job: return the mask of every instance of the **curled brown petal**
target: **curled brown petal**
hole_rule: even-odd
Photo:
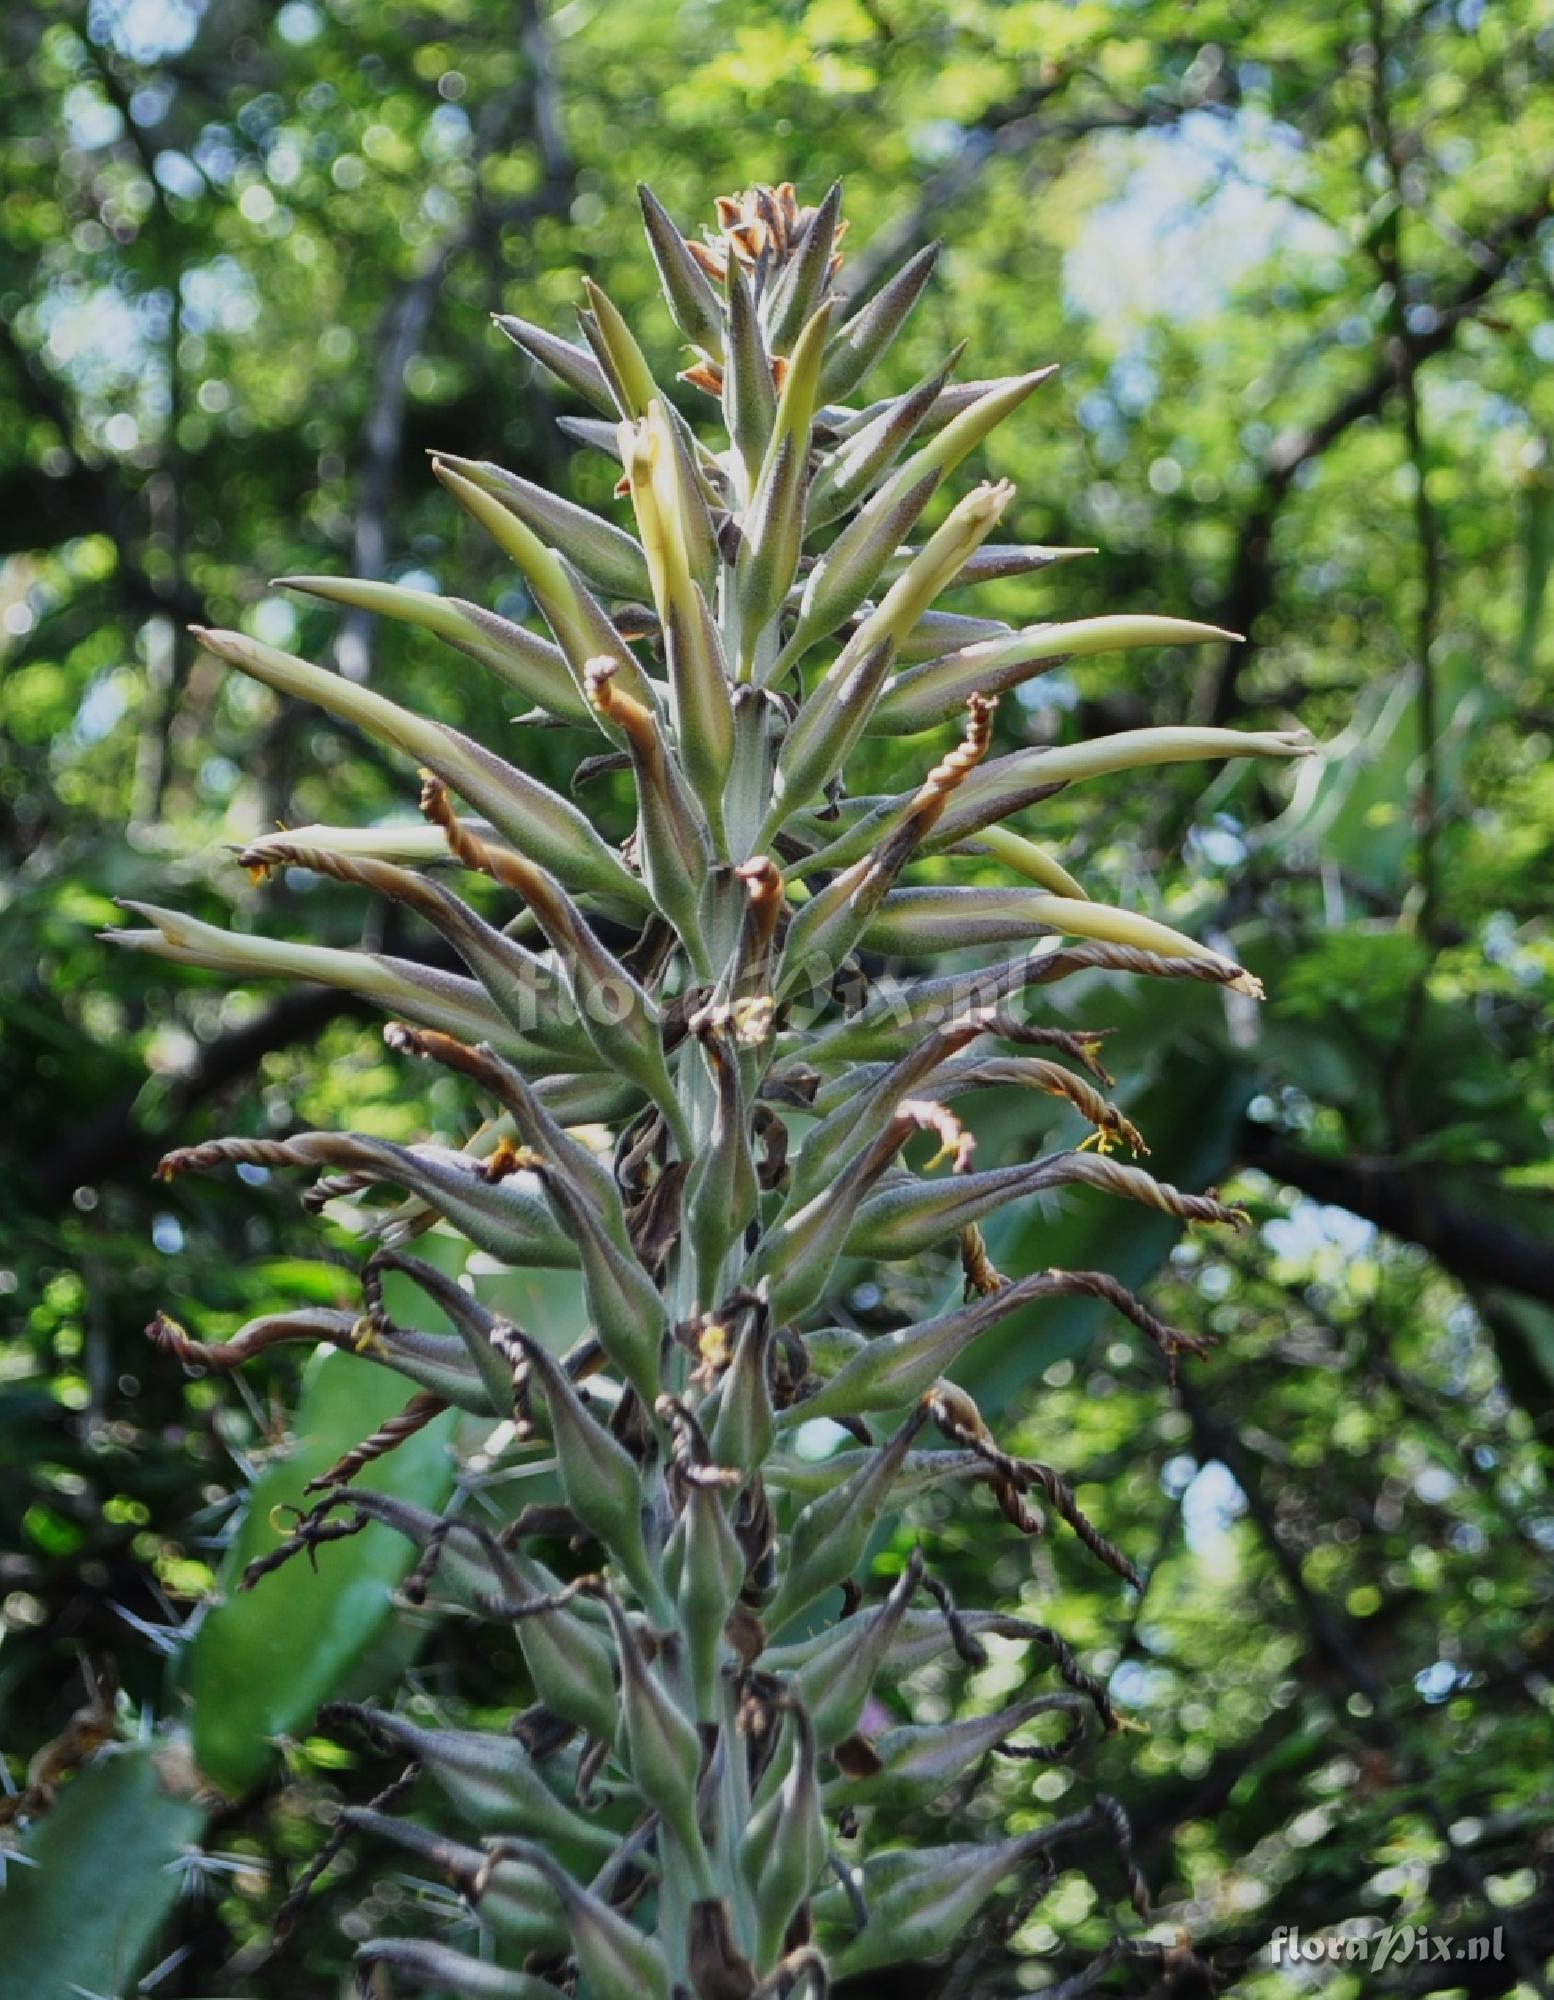
[[[344,1310],[325,1308],[300,1308],[290,1312],[256,1317],[225,1342],[203,1343],[193,1338],[179,1323],[160,1310],[145,1330],[153,1344],[186,1366],[231,1370],[273,1347],[291,1342],[347,1346],[354,1346],[358,1316]]]
[[[309,1481],[303,1491],[309,1493],[345,1485],[368,1465],[389,1454],[422,1430],[450,1405],[432,1391],[417,1391],[398,1414],[390,1417],[365,1439],[341,1456],[328,1470]]]

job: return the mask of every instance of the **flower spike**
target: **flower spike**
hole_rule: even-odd
[[[1054,1308],[1105,1305],[1174,1376],[1207,1348],[1108,1273],[1017,1263],[991,1224],[1023,1206],[1018,1255],[1040,1244],[1045,1203],[1179,1228],[1241,1226],[1236,1203],[1143,1170],[1144,1140],[1101,1059],[1111,981],[1177,980],[1184,1005],[1262,989],[1228,947],[1096,894],[1043,809],[1068,786],[1207,759],[1304,757],[1304,731],[1152,727],[1087,740],[1027,741],[1013,695],[1062,662],[1231,639],[1202,621],[1108,609],[1070,618],[1047,600],[1081,550],[1022,541],[1011,483],[961,471],[1055,370],[956,379],[962,350],[874,401],[865,387],[936,272],[937,244],[847,298],[841,184],[810,200],[788,181],[722,196],[706,233],[687,235],[645,186],[640,214],[667,311],[648,327],[585,281],[578,342],[505,314],[498,330],[567,393],[563,435],[608,459],[614,495],[592,510],[478,454],[432,458],[450,525],[466,514],[518,572],[512,616],[411,583],[299,575],[282,581],[311,600],[431,636],[511,689],[526,709],[494,747],[240,631],[200,631],[212,656],[366,734],[423,773],[422,805],[358,829],[321,823],[254,836],[238,851],[261,898],[276,871],[309,870],[405,923],[399,956],[284,940],[142,904],[118,943],[234,982],[325,983],[384,1016],[392,1057],[436,1065],[441,1138],[371,1132],[242,1130],[167,1153],[165,1178],[230,1166],[310,1174],[305,1204],[360,1244],[360,1296],[274,1309],[209,1340],[159,1313],[149,1336],[169,1366],[225,1371],[310,1346],[344,1374],[364,1357],[404,1378],[398,1403],[360,1422],[245,1587],[304,1554],[388,1598],[378,1538],[410,1545],[403,1606],[503,1627],[478,1729],[392,1691],[382,1709],[337,1703],[319,1719],[414,1760],[371,1804],[348,1806],[280,1912],[284,1929],[347,1838],[366,1836],[443,1881],[479,1925],[479,1940],[369,1939],[358,1956],[364,1992],[394,1978],[479,2000],[823,2000],[837,1982],[963,1949],[969,1926],[1019,1920],[1019,1885],[1077,1861],[1148,1914],[1124,1812],[1103,1792],[1012,1837],[921,1846],[922,1815],[988,1760],[1064,1764],[1063,1784],[1085,1789],[1089,1737],[1126,1727],[1101,1682],[1055,1627],[1009,1609],[958,1605],[927,1557],[966,1500],[994,1502],[980,1535],[1053,1536],[1137,1587],[1107,1496],[1092,1504],[1067,1438],[1017,1451],[967,1385],[996,1340],[1006,1373]],[[1030,1091],[1049,1100],[1050,1150],[1010,1142],[1015,1119],[972,1121],[992,1092],[1016,1115]],[[592,739],[559,789],[536,776],[537,726]],[[386,1475],[447,1453],[444,1510],[403,1498]],[[419,1771],[467,1832],[454,1838],[399,1812]],[[859,1324],[858,1285],[879,1273],[879,1324]],[[973,1684],[1004,1640],[994,1712]],[[679,346],[676,381],[656,378],[649,357]],[[915,1706],[929,1666],[942,1720]],[[946,730],[923,755],[888,742]]]

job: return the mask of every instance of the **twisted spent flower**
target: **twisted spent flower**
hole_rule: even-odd
[[[1182,727],[1039,748],[994,738],[1039,699],[1039,677],[1066,659],[1228,640],[1216,627],[1149,613],[1062,619],[1045,600],[1086,551],[990,539],[1017,504],[1007,480],[946,491],[995,426],[1026,409],[1052,369],[957,383],[959,350],[907,389],[862,398],[933,273],[934,247],[852,300],[845,286],[840,188],[806,206],[789,183],[718,203],[718,227],[687,239],[643,189],[648,247],[690,365],[657,379],[636,331],[596,284],[580,315],[580,343],[510,315],[497,319],[529,364],[582,408],[562,420],[572,439],[606,456],[617,498],[600,514],[486,461],[438,454],[433,471],[522,586],[533,625],[407,585],[315,575],[282,580],[312,604],[404,625],[527,705],[498,747],[239,632],[201,630],[214,658],[289,698],[308,700],[420,772],[422,825],[312,826],[251,840],[238,857],[258,879],[300,868],[395,904],[448,947],[463,971],[219,929],[147,904],[118,942],[237,979],[305,979],[353,992],[385,1015],[393,1060],[434,1063],[466,1094],[469,1135],[409,1144],[344,1130],[209,1138],[164,1158],[164,1177],[243,1164],[318,1177],[306,1200],[330,1221],[349,1221],[363,1308],[279,1310],[204,1343],[163,1315],[149,1330],[167,1356],[191,1368],[233,1369],[291,1343],[366,1355],[407,1381],[407,1401],[309,1486],[320,1496],[253,1562],[245,1586],[299,1554],[345,1565],[368,1525],[402,1536],[411,1552],[400,1595],[429,1619],[452,1610],[509,1628],[520,1662],[509,1734],[427,1729],[393,1706],[331,1709],[414,1764],[368,1807],[349,1807],[324,1853],[348,1838],[394,1847],[450,1883],[479,1928],[448,1939],[368,1942],[360,1967],[374,1995],[386,1980],[482,2000],[773,2000],[997,1934],[1032,1910],[1059,1856],[1090,1855],[1100,1837],[1120,1858],[1125,1927],[1148,1913],[1123,1809],[1108,1795],[1009,1840],[925,1844],[923,1809],[964,1787],[991,1751],[1014,1772],[1089,1754],[1083,1711],[1124,1728],[1104,1686],[1051,1626],[994,1609],[961,1609],[936,1571],[941,1545],[924,1493],[952,1508],[987,1487],[1013,1533],[1040,1534],[1048,1508],[1126,1588],[1143,1581],[1067,1479],[999,1442],[990,1407],[954,1379],[1000,1328],[1028,1353],[1042,1314],[1073,1298],[1113,1308],[1159,1354],[1169,1379],[1204,1343],[1166,1325],[1105,1270],[1003,1273],[983,1228],[1036,1197],[1140,1203],[1182,1226],[1238,1226],[1243,1213],[1106,1155],[1146,1150],[1100,1059],[1105,1024],[1040,1017],[1040,997],[1064,980],[1101,1013],[1107,977],[1177,980],[1258,995],[1256,975],[1181,930],[1097,899],[1029,834],[1053,795],[1188,758],[1300,757],[1305,733]],[[492,1520],[436,1513],[358,1481],[445,1413],[484,1469],[522,1469],[532,1504]],[[1032,1682],[1050,1661],[1065,1691],[1030,1691],[996,1715],[914,1720],[905,1684],[925,1665],[973,1673],[999,1636]],[[990,1092],[1038,1091],[1080,1131],[1032,1158],[975,1158],[977,1114]],[[579,779],[619,775],[635,822],[623,837],[525,769],[531,729],[545,724],[574,750]],[[561,1273],[582,1330],[569,1346],[542,1317],[519,1325],[480,1298],[481,1270]],[[901,1324],[871,1339],[836,1308],[863,1270],[888,1273]],[[1031,592],[1027,625],[944,611],[940,599],[997,578]],[[882,1594],[869,1563],[893,1523],[906,1554]],[[1122,1929],[1104,1961],[1160,1962],[1160,1950]],[[863,759],[907,772],[899,791],[858,791]],[[479,1253],[462,1278],[409,1246],[428,1231],[459,1261]],[[848,1437],[819,1460],[797,1446],[826,1418]],[[292,1891],[283,1928],[311,1908],[317,1860]]]

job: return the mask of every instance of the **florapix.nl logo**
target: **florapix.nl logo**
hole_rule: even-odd
[[[1280,1926],[1271,1934],[1270,1951],[1274,1965],[1286,1967],[1301,1963],[1362,1965],[1372,1973],[1407,1962],[1461,1963],[1500,1961],[1504,1956],[1502,1927],[1474,1935],[1436,1933],[1423,1925],[1395,1924],[1377,1927],[1306,1933],[1295,1927]]]

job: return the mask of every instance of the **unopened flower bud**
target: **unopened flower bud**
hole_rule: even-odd
[[[857,1618],[840,1628],[800,1669],[795,1678],[795,1692],[812,1717],[816,1739],[824,1750],[852,1736],[919,1584],[923,1567],[920,1553],[915,1550],[884,1603],[861,1622]]]
[[[827,1843],[816,1771],[815,1731],[802,1704],[792,1703],[786,1711],[791,1748],[784,1777],[769,1799],[752,1814],[742,1845],[741,1859],[753,1892],[757,1916],[757,1964],[769,1964],[778,1957],[791,1919],[813,1888],[825,1864]]]
[[[795,1519],[788,1545],[788,1565],[766,1619],[774,1634],[820,1596],[850,1576],[861,1559],[901,1463],[923,1420],[921,1411],[905,1422],[888,1444],[870,1455],[858,1474],[833,1491],[807,1505]]]
[[[901,1807],[928,1805],[1018,1730],[1045,1713],[1058,1713],[1068,1718],[1069,1726],[1057,1740],[1039,1746],[1017,1745],[1014,1753],[1043,1762],[1055,1762],[1072,1751],[1084,1734],[1092,1708],[1082,1695],[1066,1692],[1040,1696],[989,1715],[933,1724],[900,1726],[887,1732],[872,1747],[879,1768],[866,1777],[838,1779],[826,1787],[827,1807],[883,1804]]]
[[[546,1402],[563,1492],[578,1520],[602,1542],[658,1621],[667,1622],[669,1611],[654,1566],[649,1562],[642,1529],[643,1492],[641,1476],[630,1455],[584,1405],[564,1371],[544,1347],[516,1328],[502,1329],[526,1359]]]
[[[364,1975],[380,1965],[428,1990],[453,1995],[455,2000],[559,2000],[559,1990],[548,1982],[526,1972],[508,1970],[429,1940],[396,1938],[376,1940],[359,1948],[355,1962]]]
[[[524,1835],[601,1855],[612,1852],[616,1837],[596,1819],[585,1818],[556,1795],[523,1745],[514,1736],[467,1730],[421,1728],[399,1713],[342,1704],[339,1711],[361,1722],[375,1737],[387,1738],[420,1762],[464,1819],[485,1833]],[[329,1710],[319,1720],[327,1722]]]
[[[636,1789],[663,1816],[696,1880],[697,1894],[711,1894],[709,1864],[698,1822],[697,1792],[702,1758],[701,1737],[692,1718],[684,1712],[648,1659],[614,1595],[606,1595],[621,1673],[620,1691],[627,1765]]]
[[[492,1873],[511,1860],[541,1876],[560,1902],[566,1917],[572,1949],[595,2000],[671,2000],[671,1978],[660,1949],[630,1922],[577,1882],[543,1849],[529,1842],[502,1841],[493,1846]]]

